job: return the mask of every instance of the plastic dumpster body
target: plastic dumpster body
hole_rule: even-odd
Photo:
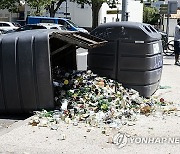
[[[54,107],[53,85],[52,84],[53,81],[51,71],[52,67],[57,65],[69,69],[76,69],[76,47],[79,46],[85,48],[97,47],[95,45],[101,45],[102,40],[96,39],[92,44],[92,41],[95,37],[83,34],[77,32],[71,33],[70,32],[42,29],[44,30],[33,30],[29,31],[17,32],[6,34],[0,36],[0,113],[6,113],[27,112],[35,110],[46,109],[53,109]]]
[[[132,88],[138,91],[142,96],[149,97],[157,90],[161,76],[163,63],[161,35],[150,25],[141,23],[131,22],[118,22],[114,23],[107,23],[101,25],[91,32],[91,36],[92,35],[102,38],[109,42],[104,46],[89,50],[88,57],[88,68],[99,75],[109,77],[118,81],[122,83],[124,87]]]

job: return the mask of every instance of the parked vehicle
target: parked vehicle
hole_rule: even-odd
[[[19,28],[17,24],[15,23],[10,22],[0,21],[0,31],[5,31],[14,30]]]
[[[0,28],[0,34],[2,34],[6,32],[5,30],[1,30]]]
[[[70,20],[65,18],[59,18],[58,23],[65,26],[68,30],[73,31],[78,31],[86,33],[90,33],[85,29],[80,27],[74,23]]]
[[[29,24],[45,23],[54,23],[63,25],[68,29],[66,30],[75,31],[80,31],[86,33],[87,33],[89,32],[85,29],[78,26],[70,20],[65,18],[56,18],[48,17],[32,16],[28,16],[26,20],[26,23]]]
[[[64,31],[68,30],[62,25],[50,23],[40,23],[38,24],[29,24],[22,26],[15,30],[3,31],[2,34],[5,34],[15,32],[23,31],[27,30],[40,29],[51,29],[64,30],[62,31],[66,30]]]
[[[62,25],[51,23],[40,23],[38,24],[28,24],[21,27],[15,30],[16,31],[33,30],[31,29],[51,29],[64,30],[68,30]]]

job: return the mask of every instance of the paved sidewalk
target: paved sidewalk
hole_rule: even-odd
[[[178,66],[174,65],[174,56],[164,56],[163,64],[163,68],[161,80],[160,85],[166,89],[159,89],[155,94],[159,96],[163,97],[167,100],[169,101],[173,101],[175,103],[180,103],[180,66]]]
[[[134,153],[141,154],[169,154],[171,153],[176,154],[180,154],[180,143],[174,144],[167,143],[159,144],[161,143],[153,144],[147,144],[127,143],[123,148],[119,148],[113,144],[107,143],[109,137],[113,136],[113,134],[118,132],[115,130],[111,131],[108,135],[102,134],[101,129],[92,127],[90,128],[91,132],[86,132],[90,127],[80,123],[77,127],[70,124],[61,123],[58,130],[50,130],[50,128],[42,127],[37,127],[29,126],[28,123],[29,119],[27,119],[20,124],[20,125],[13,128],[9,131],[4,132],[4,134],[0,134],[0,153],[11,154],[37,154],[35,153],[44,154],[48,153],[57,154],[61,153],[66,154],[93,154],[91,153],[98,154],[121,154],[119,153],[128,154]],[[132,126],[127,126],[125,125],[121,127],[120,132],[129,134],[132,137],[174,137],[180,137],[180,131],[179,127],[180,121],[180,115],[167,116],[163,117],[159,117],[152,115],[147,117],[142,115],[137,117],[138,121]],[[180,101],[180,66],[174,66],[174,57],[164,57],[164,64],[161,82],[160,83],[162,89],[159,89],[154,95],[165,98],[166,100],[173,101],[177,106]],[[65,138],[65,140],[62,140],[62,134]]]

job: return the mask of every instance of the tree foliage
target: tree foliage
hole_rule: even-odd
[[[51,17],[54,17],[55,15],[55,14],[59,8],[62,3],[63,2],[67,0],[25,0],[26,3],[34,10],[33,14],[36,15],[42,15],[42,11],[44,11],[44,9],[48,9],[49,12]],[[22,0],[0,0],[0,9],[8,9],[10,13],[11,12],[18,12],[18,6],[20,5],[20,1]]]
[[[153,25],[157,23],[159,18],[158,10],[156,8],[152,7],[148,7],[144,6],[143,13],[143,22],[145,23],[152,24]]]
[[[46,9],[49,11],[51,17],[54,17],[61,4],[67,0],[25,0],[28,5],[34,10],[33,14],[36,15],[41,15],[43,10]],[[69,1],[76,2],[79,4],[87,4],[91,6],[92,12],[92,27],[93,29],[98,26],[98,19],[99,11],[103,3],[107,1],[108,0],[71,0]],[[18,11],[18,7],[20,3],[20,0],[0,0],[0,9],[7,9],[11,12],[16,12]]]
[[[44,10],[47,5],[51,3],[51,0],[26,0],[26,2],[31,8],[35,10],[33,13],[34,15],[38,16],[42,15],[42,11]]]
[[[35,11],[34,14],[37,15],[41,15],[43,10],[46,9],[49,11],[50,15],[50,17],[54,17],[57,11],[62,3],[63,2],[67,0],[27,0],[27,4],[32,8],[36,10]]]
[[[20,3],[20,0],[0,0],[0,9],[8,9],[9,12],[14,12],[12,13],[18,12],[18,7]]]
[[[51,3],[46,6],[46,7],[48,10],[50,14],[50,17],[54,17],[57,11],[63,2],[67,0],[51,0]]]

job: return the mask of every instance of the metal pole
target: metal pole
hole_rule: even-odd
[[[117,6],[117,15],[116,22],[120,21],[119,20],[118,13],[119,15],[119,8]]]
[[[66,19],[67,17],[67,0],[66,1]]]
[[[166,29],[167,39],[169,37],[169,19],[170,15],[169,4],[169,0],[168,3],[168,7],[167,20],[167,24]],[[167,40],[167,41],[168,41],[169,40]]]
[[[122,14],[121,21],[126,21],[126,17],[127,7],[127,0],[122,0]]]
[[[167,37],[169,36],[169,20],[170,14],[167,14],[167,25],[166,29]]]

